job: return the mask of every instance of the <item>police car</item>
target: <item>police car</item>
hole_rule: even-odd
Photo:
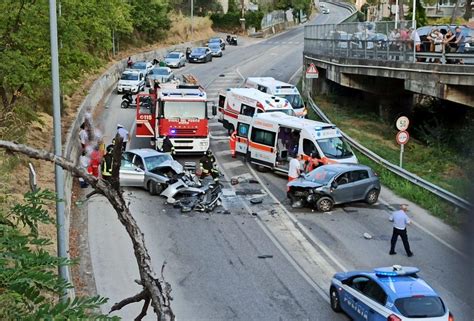
[[[330,290],[330,301],[332,309],[336,312],[344,312],[355,321],[361,320],[372,321],[410,321],[414,320],[433,321],[454,321],[454,318],[442,300],[430,286],[417,275],[420,269],[413,267],[404,267],[395,265],[391,267],[377,268],[373,271],[356,271],[336,273],[332,280]]]

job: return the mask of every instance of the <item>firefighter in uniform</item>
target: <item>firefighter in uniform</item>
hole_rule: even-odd
[[[162,146],[162,151],[169,154],[174,155],[175,155],[175,149],[171,141],[167,135],[165,135],[164,138]]]
[[[236,131],[234,130],[230,136],[230,138],[229,142],[231,154],[232,158],[236,158]]]
[[[109,145],[107,148],[106,153],[103,158],[101,164],[101,171],[102,177],[103,179],[109,181],[112,176],[112,172],[113,152],[113,145]]]
[[[214,156],[213,155],[211,150],[207,150],[205,154],[200,160],[201,178],[203,178],[206,176],[210,174],[216,183],[219,181],[219,172],[216,167],[216,161]]]

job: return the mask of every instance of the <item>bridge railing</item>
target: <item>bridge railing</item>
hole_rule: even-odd
[[[305,27],[304,42],[304,52],[326,56],[387,61],[412,62],[454,63],[465,61],[470,64],[474,63],[474,53],[455,53],[447,52],[446,46],[442,44],[440,52],[416,52],[411,39],[409,39],[409,31],[406,27],[411,25],[411,21],[403,21],[396,24],[392,21],[386,22],[366,22],[320,25],[310,25]],[[399,36],[401,32],[406,33],[403,37]]]

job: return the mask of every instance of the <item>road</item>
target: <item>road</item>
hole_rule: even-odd
[[[401,254],[395,257],[387,256],[391,226],[387,221],[388,213],[384,202],[394,204],[402,202],[385,190],[379,203],[371,207],[359,203],[337,208],[332,213],[324,214],[301,210],[297,212],[286,206],[284,187],[286,179],[272,173],[257,173],[254,168],[240,160],[231,160],[225,132],[219,123],[212,121],[211,126],[211,145],[227,181],[234,176],[254,177],[260,184],[243,183],[233,187],[226,184],[224,205],[232,214],[226,214],[222,211],[209,214],[194,213],[184,214],[165,204],[162,198],[149,196],[147,192],[139,189],[127,189],[126,194],[131,210],[142,230],[156,272],[167,262],[163,273],[173,290],[173,308],[179,320],[347,320],[346,316],[334,314],[329,307],[327,293],[330,278],[334,272],[354,268],[359,269],[398,264],[419,266],[425,279],[438,290],[456,315],[456,320],[469,320],[464,317],[473,312],[463,295],[468,292],[462,278],[465,256],[457,232],[425,214],[415,218],[417,226],[409,230],[415,257],[409,259]],[[241,84],[245,77],[263,75],[294,82],[299,78],[302,63],[303,27],[297,27],[282,34],[266,39],[242,39],[238,47],[227,47],[223,57],[207,64],[189,65],[178,72],[195,74],[207,89],[209,99],[217,101],[218,92]],[[130,241],[112,209],[102,197],[96,195],[87,203],[90,254],[98,294],[111,298],[102,310],[107,313],[113,303],[139,292],[140,288],[132,282],[139,276]],[[120,110],[120,96],[112,94],[107,101],[106,108],[99,122],[107,140],[112,138],[117,122],[134,131],[134,110]],[[317,16],[313,23],[325,23],[338,22],[344,14],[339,7],[327,4],[332,14]],[[140,312],[141,304],[125,308],[117,314],[127,321],[133,318]],[[130,148],[148,147],[148,140],[132,139]],[[257,196],[265,196],[263,204],[250,205],[248,199]],[[375,237],[369,241],[361,237],[365,231]],[[149,314],[147,320],[155,319]],[[259,258],[263,254],[271,257]]]

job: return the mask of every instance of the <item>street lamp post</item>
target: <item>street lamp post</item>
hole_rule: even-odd
[[[193,34],[193,9],[194,5],[193,0],[191,0],[191,34]]]
[[[59,72],[58,49],[57,21],[56,4],[56,0],[49,0],[50,28],[51,58],[52,88],[53,113],[54,133],[54,150],[56,156],[62,156],[61,127],[60,100]],[[56,205],[57,240],[58,257],[66,260],[67,257],[65,225],[64,202],[64,175],[63,170],[59,165],[55,165],[55,175]],[[67,265],[59,265],[59,276],[69,283],[69,275]],[[66,293],[61,294],[61,300],[66,300]]]

